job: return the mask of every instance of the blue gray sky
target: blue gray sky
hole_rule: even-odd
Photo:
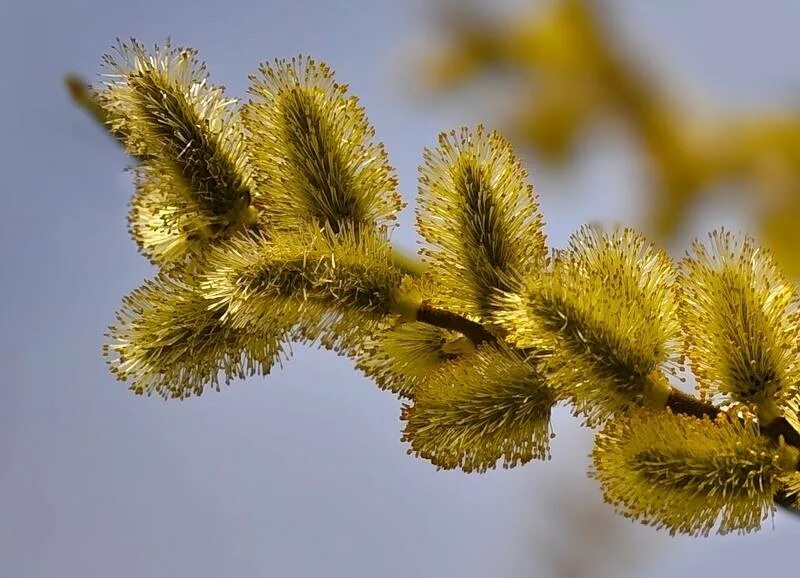
[[[433,144],[438,131],[489,119],[467,99],[422,98],[413,91],[412,54],[431,37],[430,12],[424,1],[170,1],[6,0],[0,4],[2,67],[0,162],[4,208],[0,216],[0,576],[13,578],[266,577],[465,578],[558,576],[554,557],[594,556],[595,575],[661,577],[695,575],[749,576],[770,568],[789,576],[795,571],[800,519],[778,514],[759,535],[679,540],[604,513],[598,488],[584,478],[590,437],[566,411],[557,411],[553,461],[479,476],[437,471],[427,463],[409,457],[400,441],[399,402],[353,371],[346,360],[297,346],[294,358],[267,379],[253,379],[192,401],[172,402],[134,397],[107,372],[99,349],[121,297],[153,273],[127,236],[125,217],[132,188],[124,154],[69,101],[61,82],[71,70],[93,78],[115,38],[133,36],[149,44],[166,39],[198,48],[215,81],[227,86],[231,95],[244,96],[248,76],[261,61],[303,53],[328,61],[362,100],[400,175],[402,189],[411,203],[422,147]],[[620,23],[695,95],[735,107],[790,102],[799,96],[800,4],[792,0],[618,1]],[[564,176],[531,159],[528,165],[541,198],[551,240],[558,247],[581,222],[604,218],[634,224],[640,205],[636,192],[639,179],[624,141],[611,139]],[[748,225],[736,207],[708,207],[687,234],[730,223]],[[410,208],[395,239],[408,246],[415,244]],[[588,532],[576,520],[600,508],[599,529]],[[619,540],[604,548],[600,536],[611,533]]]

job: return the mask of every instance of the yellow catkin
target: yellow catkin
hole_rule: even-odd
[[[415,398],[413,404],[404,407],[402,419],[406,422],[403,439],[411,444],[410,453],[429,460],[439,468],[448,469],[459,468],[467,472],[482,472],[495,467],[499,463],[508,468],[536,459],[549,458],[550,412],[556,400],[555,393],[541,373],[518,355],[505,349],[487,345],[479,348],[473,353],[443,365],[414,390]]]
[[[705,398],[722,398],[750,405],[765,423],[782,415],[800,430],[800,320],[798,316],[798,294],[796,285],[787,279],[777,266],[768,251],[757,246],[751,238],[722,230],[710,233],[708,247],[697,242],[681,264],[680,281],[682,292],[680,309],[686,350],[701,393]]]
[[[342,228],[356,229],[390,224],[403,206],[397,187],[396,172],[390,167],[382,144],[374,142],[374,131],[356,98],[348,94],[346,85],[337,83],[329,66],[309,58],[300,57],[261,65],[258,74],[251,77],[250,92],[254,99],[244,107],[242,114],[248,133],[248,147],[252,151],[256,179],[260,187],[269,192],[270,210],[277,227],[291,228],[300,223],[315,221],[336,231]]]
[[[584,227],[573,236],[567,249],[558,254],[550,271],[530,277],[521,293],[500,296],[496,320],[509,332],[509,339],[519,347],[536,351],[546,358],[551,378],[572,400],[577,411],[585,415],[591,424],[630,408],[652,404],[651,395],[664,403],[666,383],[661,370],[674,371],[679,360],[679,329],[672,260],[663,252],[655,248],[636,232],[626,229],[609,234],[592,227]]]
[[[536,196],[519,161],[508,142],[496,132],[488,132],[481,125],[474,130],[465,128],[440,135],[438,148],[425,150],[425,161],[420,169],[419,208],[417,214],[417,226],[428,245],[421,251],[429,264],[428,275],[439,290],[437,298],[440,303],[460,312],[485,318],[492,308],[491,298],[496,290],[511,291],[519,277],[539,270],[544,266],[547,250]]]
[[[268,239],[256,236],[240,236],[210,254],[201,285],[213,308],[224,310],[226,316],[235,326],[269,330],[276,324],[293,326],[295,338],[320,344],[344,352],[365,339],[392,315],[394,294],[401,287],[402,275],[391,262],[391,248],[385,238],[343,230],[335,234],[307,227],[292,233],[277,233]]]
[[[242,328],[236,328],[225,322],[220,311],[209,309],[207,300],[196,289],[193,282],[162,274],[127,295],[117,316],[117,323],[109,328],[109,341],[103,349],[112,371],[120,380],[129,381],[131,390],[138,394],[155,394],[167,398],[184,398],[202,393],[206,387],[219,388],[221,379],[227,385],[231,380],[255,374],[266,375],[282,355],[287,336],[284,331],[254,333]]]
[[[707,535],[713,531],[723,534],[733,532],[744,533],[759,529],[764,518],[774,511],[773,497],[787,468],[793,469],[795,460],[786,460],[786,453],[793,449],[777,445],[760,435],[756,424],[741,422],[723,415],[715,421],[663,411],[655,412],[638,411],[629,416],[620,416],[609,421],[597,436],[593,456],[593,476],[601,482],[606,500],[619,508],[623,514],[675,534]]]
[[[401,397],[412,398],[417,387],[445,364],[473,351],[475,346],[460,334],[418,322],[411,322],[388,328],[374,336],[365,344],[363,352],[359,356],[357,366],[382,388],[397,394]]]
[[[222,88],[211,85],[204,65],[198,61],[194,49],[173,48],[169,43],[149,51],[136,41],[117,45],[116,54],[105,57],[106,84],[97,95],[98,105],[105,110],[110,132],[121,137],[127,150],[142,162],[137,172],[137,190],[131,215],[131,230],[143,253],[158,264],[175,261],[204,247],[210,239],[251,224],[256,220],[257,206],[264,200],[256,192],[244,140],[243,129],[234,106],[237,101],[225,97]],[[176,206],[181,215],[175,218]]]

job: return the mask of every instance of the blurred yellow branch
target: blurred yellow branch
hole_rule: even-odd
[[[649,232],[662,239],[676,233],[700,198],[723,185],[733,195],[739,183],[754,191],[758,200],[756,217],[762,238],[792,275],[800,275],[800,236],[794,229],[800,217],[800,109],[764,110],[746,114],[708,115],[673,91],[670,84],[633,53],[625,41],[610,24],[615,15],[603,3],[592,0],[555,0],[503,23],[476,16],[455,3],[448,3],[442,29],[450,44],[420,62],[424,83],[436,91],[445,91],[489,72],[506,71],[522,79],[522,86],[516,89],[516,107],[507,120],[511,135],[551,161],[560,162],[572,156],[576,139],[598,121],[612,118],[639,146],[650,177],[647,220]]]

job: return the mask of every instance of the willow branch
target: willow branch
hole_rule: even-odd
[[[674,412],[701,418],[706,417],[713,419],[717,417],[721,412],[719,408],[710,403],[701,400],[691,395],[672,387],[666,402],[666,406]]]
[[[460,333],[466,337],[476,346],[488,343],[491,344],[497,342],[497,337],[480,324],[458,314],[450,311],[436,308],[424,301],[417,312],[417,321],[419,321],[437,327]]]
[[[417,312],[417,321],[423,322],[436,327],[460,333],[466,337],[475,345],[498,343],[498,337],[481,324],[471,320],[454,312],[434,307],[425,301]],[[673,387],[671,387],[665,406],[675,413],[683,414],[701,418],[706,417],[713,419],[722,413],[721,409],[711,403],[702,400]],[[767,424],[760,427],[761,434],[777,443],[782,437],[786,444],[800,449],[800,433],[795,430],[784,417],[780,417]],[[779,505],[786,505],[778,500]]]
[[[680,413],[697,417],[709,417],[713,419],[723,411],[710,403],[701,400],[673,387],[667,400],[666,406],[676,413]],[[800,448],[800,433],[795,430],[784,417],[780,417],[765,425],[761,425],[760,432],[776,442],[782,437],[787,444]]]
[[[497,343],[500,338],[483,325],[457,313],[435,307],[424,301],[417,311],[417,321],[462,334],[476,346]],[[109,127],[107,111],[103,108],[86,81],[76,75],[71,75],[64,79],[69,92],[75,103],[85,110],[96,123],[104,127],[118,142],[123,143],[126,137],[124,133],[112,131]],[[676,413],[694,416],[716,418],[722,411],[719,407],[671,387],[665,406]],[[800,449],[800,432],[796,431],[783,417],[776,419],[760,428],[761,434],[776,442],[782,439],[787,444]],[[393,249],[392,260],[397,269],[413,277],[419,277],[424,273],[425,265],[408,252],[398,249]],[[789,499],[780,493],[775,496],[775,503],[797,514],[800,513],[789,506]],[[520,350],[525,357],[529,352]],[[139,161],[147,159],[136,157]]]

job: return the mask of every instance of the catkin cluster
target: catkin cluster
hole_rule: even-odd
[[[251,79],[250,100],[242,105],[213,84],[192,50],[165,45],[149,51],[133,40],[106,58],[105,82],[82,97],[137,161],[129,230],[144,255],[159,269],[157,275],[125,298],[104,350],[113,373],[136,393],[182,399],[239,378],[266,373],[289,356],[292,342],[313,343],[350,357],[362,372],[403,399],[404,440],[412,453],[440,467],[479,472],[549,457],[552,406],[567,402],[597,433],[591,473],[602,485],[606,499],[627,515],[675,533],[746,532],[757,528],[778,502],[790,506],[800,490],[800,331],[797,287],[784,276],[768,254],[747,237],[716,230],[706,244],[696,243],[679,264],[631,229],[580,228],[563,251],[548,248],[536,195],[507,140],[480,127],[443,133],[436,146],[424,152],[419,183],[417,227],[423,239],[422,268],[391,249],[390,232],[402,203],[395,174],[360,105],[326,65],[304,57],[262,65]],[[696,377],[701,398],[693,398],[670,385],[688,365]]]

